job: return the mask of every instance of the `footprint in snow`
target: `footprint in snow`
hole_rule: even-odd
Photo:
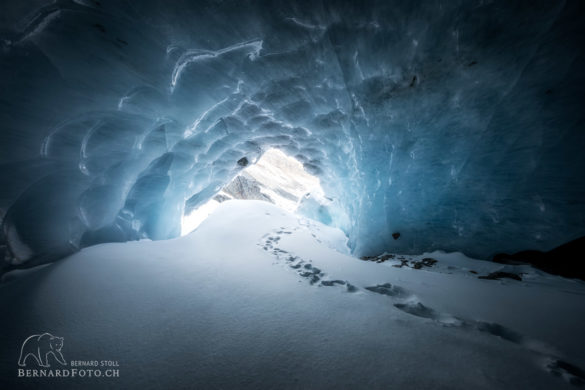
[[[281,235],[288,234],[292,234],[292,232],[288,231],[283,227],[276,231],[272,235],[268,234],[263,236],[264,242],[259,245],[266,251],[270,251],[278,261],[283,262],[296,272],[300,277],[308,280],[311,285],[316,285],[326,287],[333,287],[337,286],[342,287],[349,292],[354,292],[358,291],[357,287],[346,281],[325,279],[326,274],[309,262],[291,254],[287,251],[282,249],[277,246],[281,238]]]
[[[571,384],[580,387],[585,385],[585,371],[551,354],[551,348],[537,340],[531,339],[500,324],[474,320],[468,320],[456,317],[446,313],[439,312],[419,302],[415,295],[403,288],[389,283],[364,288],[366,290],[389,297],[394,301],[393,306],[406,313],[421,318],[430,319],[442,325],[472,330],[502,339],[520,346],[534,353],[545,357],[548,362],[545,367],[547,371],[556,376],[561,377]]]
[[[444,326],[466,329],[497,337],[502,340],[513,343],[541,356],[545,357],[547,362],[544,368],[551,374],[562,378],[571,384],[580,387],[585,386],[585,371],[551,354],[551,349],[543,343],[526,337],[500,324],[459,318],[446,313],[439,312],[421,303],[414,294],[400,286],[385,283],[364,288],[370,292],[386,296],[393,300],[393,306],[403,312],[416,317],[432,320]],[[301,277],[308,280],[310,284],[326,287],[344,287],[347,292],[355,292],[359,289],[347,281],[336,279],[326,279],[326,275],[323,271],[297,256],[292,255],[288,252],[276,246],[279,242],[282,234],[293,234],[282,227],[272,235],[265,235],[266,240],[260,246],[267,251],[272,249],[272,253],[278,261],[283,261]]]

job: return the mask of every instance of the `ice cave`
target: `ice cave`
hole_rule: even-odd
[[[0,12],[0,388],[247,389],[569,389],[585,386],[585,64],[585,5],[584,1],[422,0],[2,0]]]

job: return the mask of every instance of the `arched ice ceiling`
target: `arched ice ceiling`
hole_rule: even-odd
[[[5,265],[24,266],[50,261],[90,244],[141,238],[164,239],[178,235],[185,199],[206,201],[243,168],[235,162],[244,157],[253,162],[268,148],[278,148],[301,161],[308,171],[318,175],[333,203],[335,222],[347,232],[355,254],[369,254],[385,250],[412,252],[435,249],[458,250],[483,258],[500,251],[550,248],[585,234],[584,132],[584,7],[581,1],[362,1],[80,1],[14,2],[3,5],[0,74],[0,169]],[[392,232],[401,232],[400,240],[392,240]]]

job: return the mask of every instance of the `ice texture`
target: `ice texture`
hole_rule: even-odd
[[[63,1],[50,2],[14,2],[3,5],[0,36],[0,208],[3,219],[2,248],[11,267],[47,262],[92,244],[145,238],[166,239],[178,236],[186,199],[193,208],[205,203],[244,168],[238,161],[245,157],[252,165],[270,147],[297,158],[308,172],[318,176],[330,204],[324,211],[306,204],[307,213],[327,212],[323,220],[346,231],[354,254],[373,254],[388,250],[410,253],[436,249],[459,250],[476,257],[529,248],[546,250],[585,234],[585,152],[584,110],[585,78],[583,3],[578,1],[484,1],[454,2],[352,1],[299,3],[288,1],[253,2]]]

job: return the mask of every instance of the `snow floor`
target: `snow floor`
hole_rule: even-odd
[[[401,262],[395,259],[380,263],[350,257],[341,231],[292,214],[267,203],[256,201],[226,201],[192,233],[176,240],[97,245],[37,271],[7,274],[0,288],[0,388],[198,388],[497,389],[561,389],[583,384],[585,361],[585,283],[552,276],[525,266],[511,267],[468,258],[461,254],[437,252],[403,257],[414,261],[429,257],[439,260],[434,266],[420,269],[393,267]],[[65,338],[62,353],[66,360],[117,360],[120,378],[17,378],[17,363],[21,342],[31,335],[46,332]],[[477,277],[499,270],[522,273],[523,280],[484,280]]]

